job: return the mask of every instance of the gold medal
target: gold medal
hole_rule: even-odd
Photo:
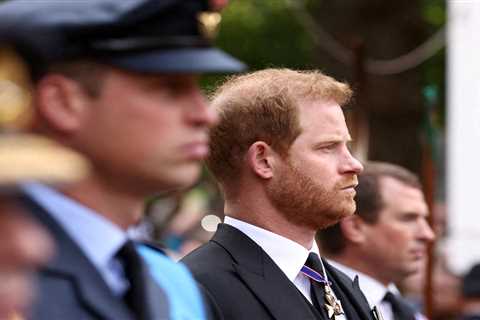
[[[341,303],[334,295],[332,290],[328,284],[326,284],[324,290],[325,288],[325,301],[326,299],[325,305],[327,312],[328,318],[331,319],[335,320],[339,319],[340,315],[344,314],[343,307],[342,309]]]

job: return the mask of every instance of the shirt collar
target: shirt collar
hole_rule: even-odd
[[[127,239],[126,233],[117,226],[101,215],[70,198],[51,188],[42,184],[36,183],[29,183],[22,186],[23,191],[32,198],[42,207],[61,225],[77,244],[90,260],[93,264],[100,268],[105,267],[111,259],[123,245]]]
[[[359,285],[361,290],[364,294],[368,301],[371,307],[378,305],[381,303],[388,290],[396,294],[399,292],[395,285],[392,283],[387,286],[383,285],[382,283],[371,277],[361,272],[351,268],[345,265],[333,260],[327,260],[331,265],[343,272],[353,280],[357,275],[359,279]]]
[[[292,283],[299,273],[306,261],[310,252],[314,252],[320,256],[318,246],[314,240],[312,247],[309,251],[301,245],[289,239],[259,227],[237,219],[225,215],[224,223],[232,226],[244,233],[263,249],[282,271]]]

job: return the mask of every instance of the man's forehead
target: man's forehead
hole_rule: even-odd
[[[126,75],[133,78],[141,79],[148,82],[155,82],[168,84],[171,83],[176,83],[183,84],[191,82],[196,82],[200,79],[200,75],[196,74],[183,73],[183,74],[153,73],[152,74],[148,73],[143,73],[128,71],[116,68],[112,68],[114,74],[117,73]]]
[[[380,185],[382,189],[406,190],[415,190],[423,194],[422,190],[414,186],[407,183],[396,177],[388,175],[380,175],[379,180]]]
[[[299,105],[299,120],[302,131],[308,130],[310,131],[314,131],[317,136],[322,137],[322,140],[346,140],[350,142],[351,138],[342,109],[338,104],[332,101],[315,101],[313,102],[306,102]]]
[[[70,64],[74,67],[72,69],[68,63],[66,69],[66,75],[73,74],[74,78],[80,74],[87,74],[87,79],[91,79],[91,75],[97,70],[99,75],[101,75],[103,80],[108,81],[108,79],[122,79],[125,81],[138,81],[146,83],[150,82],[154,83],[180,82],[184,82],[191,79],[197,81],[201,76],[197,74],[181,73],[147,73],[131,70],[127,70],[117,67],[104,64],[100,64],[95,62],[86,62],[92,66],[87,65],[83,70],[80,62],[80,72],[77,72],[78,68],[75,68],[75,63]],[[61,68],[54,68],[47,73],[56,73],[65,74],[65,70]],[[98,65],[98,69],[94,68]],[[91,73],[87,71],[91,69]]]
[[[424,195],[421,189],[407,184],[393,177],[387,176],[382,176],[379,181],[380,187],[380,192],[383,202],[388,205],[393,204],[408,207],[406,206],[411,206],[412,211],[428,214],[428,207],[426,203]]]
[[[307,124],[313,121],[316,121],[318,125],[336,124],[341,123],[345,124],[345,117],[343,111],[341,107],[337,102],[330,100],[300,100],[298,103],[300,121]],[[322,119],[322,121],[317,121],[317,120]]]

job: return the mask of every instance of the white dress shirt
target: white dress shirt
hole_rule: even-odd
[[[120,262],[114,257],[118,250],[123,246],[127,239],[126,233],[117,226],[99,214],[57,191],[47,186],[37,183],[29,183],[22,186],[23,191],[39,204],[42,208],[46,210],[56,222],[60,224],[66,232],[79,247],[90,261],[97,269],[108,285],[116,295],[120,296],[124,294],[129,286],[128,281],[125,276],[123,268]]]
[[[310,291],[310,279],[300,272],[306,261],[310,252],[316,253],[320,257],[319,249],[315,241],[309,251],[304,247],[296,242],[262,228],[225,215],[224,223],[232,226],[244,233],[263,249],[267,254],[287,277],[298,289],[311,304],[312,302]],[[336,319],[346,320],[346,318],[342,315]]]
[[[371,308],[375,307],[376,305],[385,320],[394,320],[391,304],[389,302],[383,301],[385,294],[389,291],[394,294],[400,295],[398,288],[392,283],[386,286],[375,279],[365,274],[333,260],[327,260],[330,264],[343,272],[353,280],[357,275],[359,279],[359,285],[361,290],[365,296]],[[427,320],[422,314],[417,312],[414,317],[419,320]]]
[[[359,285],[361,290],[364,294],[369,304],[370,308],[373,308],[375,305],[379,309],[383,316],[384,320],[393,320],[393,315],[390,303],[382,301],[386,293],[390,291],[393,293],[398,293],[398,289],[392,284],[387,287],[378,281],[367,275],[344,265],[333,260],[327,260],[330,264],[338,269],[343,272],[353,280],[357,275],[359,279]]]

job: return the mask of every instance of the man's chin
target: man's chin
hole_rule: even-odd
[[[334,216],[332,215],[318,223],[317,229],[320,230],[327,228],[336,224],[348,215],[344,215],[339,214]]]
[[[176,191],[180,191],[192,187],[199,179],[201,171],[200,165],[196,164],[195,165],[183,166],[177,170],[173,170],[167,174],[169,175],[158,179],[157,184],[157,188],[163,193],[167,193]]]
[[[339,203],[337,206],[335,216],[338,220],[337,222],[341,220],[346,217],[353,216],[351,215],[355,214],[356,209],[356,205],[355,201],[351,200],[345,200],[343,203]]]
[[[197,182],[200,177],[202,169],[201,163],[199,162],[192,162],[192,163],[185,167],[182,173],[184,173],[184,180],[185,180],[187,184],[192,184],[196,182]]]
[[[191,174],[185,174],[177,179],[174,186],[177,190],[180,190],[187,189],[193,186],[199,180],[200,176],[200,169],[191,172]]]
[[[325,215],[325,219],[321,219],[323,220],[318,223],[318,228],[319,230],[324,229],[336,224],[342,220],[343,219],[352,215],[353,215],[355,210],[345,209],[346,210],[339,211]]]
[[[347,203],[343,206],[343,210],[340,211],[338,217],[339,215],[339,221],[343,219],[344,218],[354,215],[356,211],[356,205],[355,201],[349,201],[351,202]]]

